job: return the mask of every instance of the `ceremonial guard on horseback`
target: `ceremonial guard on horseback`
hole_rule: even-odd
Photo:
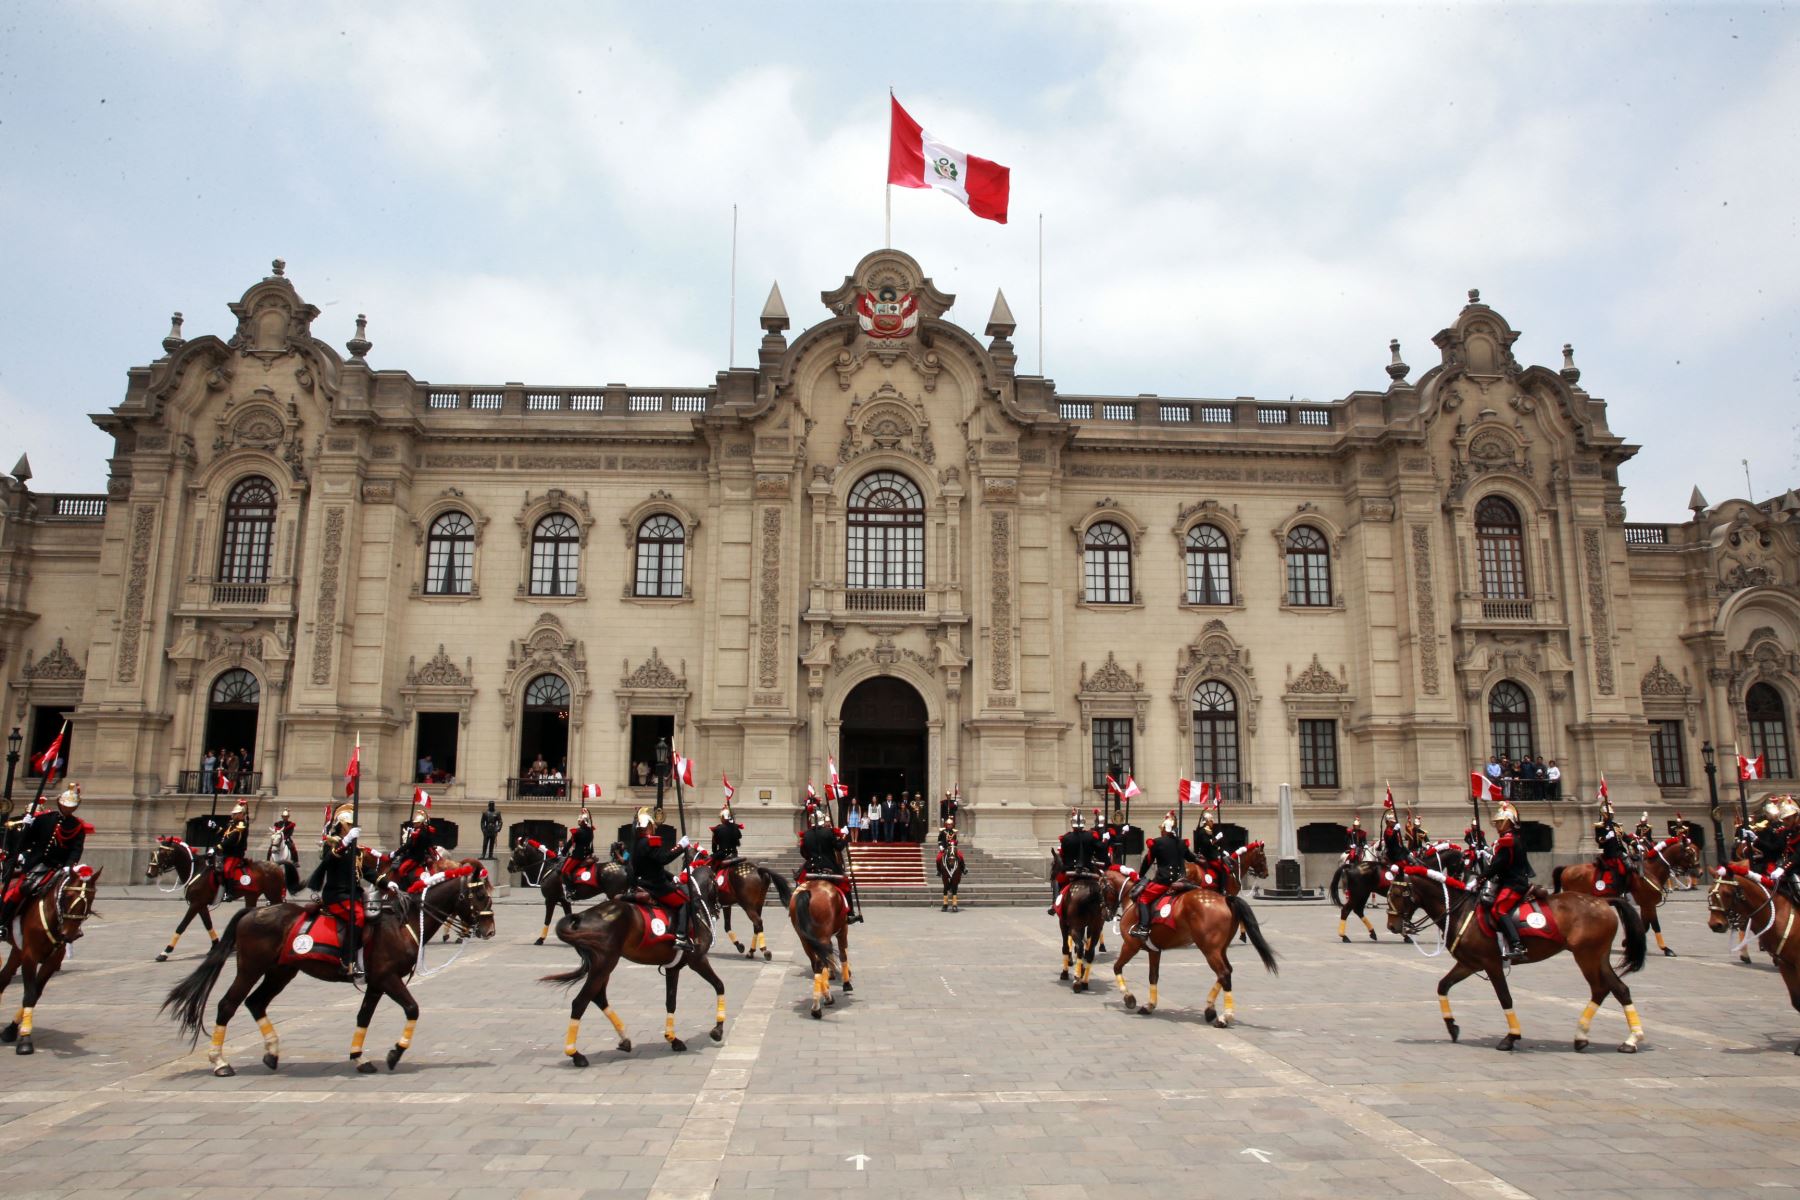
[[[938,836],[935,865],[944,889],[940,911],[959,911],[959,886],[966,869],[966,863],[959,843],[954,814],[944,817]]]
[[[632,889],[625,898],[641,906],[660,904],[671,910],[674,922],[675,950],[684,954],[693,948],[693,906],[685,857],[691,842],[665,824],[655,823],[650,808],[642,807],[637,812],[628,860]],[[679,859],[684,861],[678,877],[670,874],[669,865]]]
[[[1216,807],[1209,806],[1203,808],[1193,835],[1191,859],[1199,868],[1197,881],[1202,886],[1223,893],[1228,891],[1231,872],[1228,864],[1229,856],[1222,845],[1216,821]]]
[[[1077,876],[1097,877],[1106,864],[1109,843],[1096,831],[1088,829],[1082,809],[1078,807],[1071,810],[1068,829],[1059,839],[1053,855],[1051,889],[1052,904],[1046,911],[1051,915],[1057,915],[1060,899],[1071,879]]]
[[[1517,961],[1525,955],[1514,910],[1525,895],[1534,874],[1525,849],[1516,832],[1517,814],[1511,803],[1502,801],[1495,815],[1497,834],[1489,859],[1480,872],[1480,901],[1501,934],[1501,954],[1507,961]]]
[[[54,814],[29,812],[17,822],[16,849],[13,853],[4,892],[0,892],[0,925],[9,932],[15,919],[27,903],[38,896],[51,876],[66,867],[73,867],[80,862],[87,837],[95,827],[76,815],[81,801],[80,785],[70,782],[58,799]]]
[[[282,867],[288,892],[300,891],[300,880],[298,872],[299,855],[294,838],[296,827],[289,810],[284,808],[270,827],[268,855],[271,861]]]
[[[829,987],[832,974],[840,975],[845,993],[853,990],[847,952],[848,926],[862,919],[848,857],[848,833],[833,827],[823,806],[810,810],[807,827],[799,836],[802,863],[789,904],[790,921],[808,956],[813,976],[811,1014],[816,1020],[822,1017],[821,1006],[835,1003]]]
[[[596,864],[595,841],[595,826],[589,810],[585,806],[580,810],[576,824],[570,827],[563,851],[563,861],[560,868],[566,886],[582,869],[593,870]]]
[[[1175,817],[1172,811],[1162,822],[1159,834],[1147,844],[1140,868],[1140,879],[1129,895],[1136,908],[1136,925],[1127,935],[1147,943],[1151,934],[1152,911],[1159,900],[1166,895],[1187,890],[1192,886],[1187,879],[1186,864],[1192,862],[1204,864],[1204,860],[1197,856],[1177,834]]]
[[[438,830],[429,817],[430,797],[416,789],[410,819],[401,827],[401,844],[390,860],[382,882],[390,894],[406,893],[418,894],[437,880],[432,871],[438,854]]]
[[[355,809],[346,803],[335,811],[331,825],[322,839],[322,856],[307,882],[307,888],[319,895],[321,910],[338,921],[341,934],[337,955],[344,975],[353,980],[361,978],[362,972],[357,957],[361,934],[366,924],[366,896],[362,881],[362,849],[360,845],[360,828],[355,825]]]
[[[1409,855],[1405,836],[1400,826],[1391,794],[1386,798],[1381,835],[1381,859],[1391,872],[1405,863]]]
[[[1366,853],[1369,840],[1367,831],[1362,828],[1359,816],[1353,816],[1353,820],[1346,830],[1346,844],[1342,859],[1344,864],[1353,865],[1362,861]]]
[[[10,947],[0,968],[0,992],[4,991],[16,973],[23,972],[23,1001],[12,1022],[0,1029],[0,1042],[15,1043],[18,1056],[34,1054],[32,1035],[34,1010],[45,987],[62,963],[70,944],[81,936],[83,922],[91,914],[101,872],[81,862],[87,838],[95,828],[77,815],[81,800],[80,785],[70,782],[57,800],[54,813],[37,812],[37,796],[24,816],[7,825],[7,854],[0,868],[0,941]],[[48,781],[54,769],[50,765],[61,744],[61,734],[37,763]]]
[[[1595,863],[1596,875],[1594,886],[1597,894],[1627,896],[1631,893],[1632,866],[1629,860],[1630,852],[1617,826],[1614,810],[1609,797],[1602,795],[1600,815],[1593,825],[1593,835],[1598,851]],[[1648,829],[1648,821],[1641,821],[1640,826]]]
[[[252,882],[247,870],[249,854],[248,843],[248,805],[241,797],[235,803],[216,848],[218,857],[215,869],[216,877],[226,885],[228,895],[248,889]]]

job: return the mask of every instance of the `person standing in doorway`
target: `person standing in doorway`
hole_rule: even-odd
[[[861,841],[862,811],[860,803],[851,797],[848,807],[847,818],[845,823],[848,829],[850,841],[854,843]]]
[[[214,751],[208,749],[203,757],[201,766],[200,793],[204,795],[211,795],[216,793],[216,779],[220,761]]]

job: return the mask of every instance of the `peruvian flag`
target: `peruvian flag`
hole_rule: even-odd
[[[724,802],[728,805],[734,797],[735,793],[735,789],[729,780],[728,775],[722,773],[722,785]]]
[[[586,800],[591,799],[599,799],[602,795],[601,785],[594,783],[587,783],[583,785],[582,794],[582,799]]]
[[[695,777],[692,759],[683,756],[677,752],[673,758],[674,773],[676,778],[687,787],[695,787]]]
[[[1142,794],[1131,775],[1127,773],[1124,785],[1121,785],[1108,774],[1106,780],[1108,789],[1122,799],[1128,799]]]
[[[357,782],[360,776],[360,739],[358,739],[345,770],[345,796],[350,797],[355,794]]]
[[[847,794],[847,790],[841,782],[834,757],[828,755],[828,778],[827,795],[835,799],[841,799]]]
[[[1609,789],[1603,773],[1600,777],[1597,793],[1597,799],[1601,801],[1608,801],[1610,796]]]
[[[976,216],[1006,224],[1011,175],[1008,168],[948,146],[920,126],[890,94],[891,123],[888,183],[911,188],[933,188],[948,193],[968,207]]]
[[[1766,778],[1765,756],[1760,755],[1749,757],[1740,754],[1737,759],[1740,781],[1759,780]]]
[[[220,769],[217,773],[216,787],[220,792],[230,792],[233,788],[230,780],[224,771]]]
[[[1494,802],[1504,800],[1504,791],[1500,785],[1491,781],[1480,771],[1472,771],[1470,775],[1471,799],[1484,799]],[[1391,793],[1388,802],[1391,809]]]
[[[34,769],[45,776],[46,788],[53,781],[56,762],[60,754],[69,723],[65,721],[57,736],[46,750],[32,760]]]
[[[1215,802],[1218,795],[1217,785],[1205,782],[1196,783],[1190,780],[1183,779],[1178,782],[1178,802],[1183,805],[1197,804],[1203,807]]]
[[[415,790],[413,801],[415,807],[429,809],[431,804],[431,796],[421,788],[416,787]]]

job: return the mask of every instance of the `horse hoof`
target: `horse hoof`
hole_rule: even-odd
[[[386,1056],[386,1064],[390,1072],[395,1070],[404,1052],[403,1047],[395,1046],[389,1050]]]
[[[1497,1051],[1510,1052],[1514,1050],[1516,1041],[1519,1040],[1514,1036],[1509,1034],[1503,1038],[1496,1047]]]
[[[819,1007],[815,1005],[810,1011],[811,1017],[816,1020],[822,1020],[822,1012]]]
[[[1224,1029],[1231,1027],[1234,1019],[1228,1014],[1220,1017],[1213,1022],[1215,1028]]]
[[[843,983],[842,988],[845,993],[849,993],[854,990],[852,982],[847,980]]]
[[[277,1055],[270,1053],[263,1056],[261,1061],[266,1068],[272,1072],[277,1070],[279,1065],[279,1059]]]
[[[17,1039],[19,1028],[17,1022],[13,1022],[4,1027],[4,1029],[0,1029],[0,1043],[9,1044],[13,1043]]]
[[[158,963],[168,962],[170,955],[169,951],[165,951],[157,955],[154,961]]]
[[[1347,935],[1342,935],[1341,933],[1340,938],[1341,943],[1345,944],[1349,944],[1351,940]]]
[[[534,945],[541,946],[545,944],[545,939],[541,937],[535,940]]]
[[[1628,1041],[1617,1046],[1617,1051],[1622,1054],[1635,1054],[1638,1050],[1637,1044]]]
[[[1403,935],[1402,941],[1406,944],[1414,944],[1414,939],[1409,935]],[[1371,940],[1375,940],[1374,934],[1371,934]]]
[[[577,1052],[569,1056],[572,1066],[577,1069],[582,1069],[588,1067],[589,1063],[589,1059],[583,1053]]]
[[[1373,930],[1370,930],[1368,934],[1369,940],[1372,942],[1377,942],[1378,938],[1376,934]],[[1409,936],[1404,939],[1410,943],[1412,939]]]
[[[1203,1019],[1206,1023],[1211,1024],[1216,1020],[1217,1012],[1214,1007],[1209,1006],[1203,1013]]]
[[[772,961],[772,952],[765,948],[763,951],[763,958],[765,962]]]
[[[1460,1033],[1460,1026],[1453,1020],[1447,1019],[1445,1023],[1450,1037],[1453,1043],[1459,1041]]]
[[[686,1051],[687,1047],[685,1042],[678,1038],[673,1038],[669,1040],[669,1045],[672,1052],[680,1053]]]
[[[1584,1038],[1577,1038],[1573,1043],[1574,1050],[1577,1052],[1585,1052],[1589,1045],[1588,1039]]]
[[[1096,953],[1100,955],[1105,955],[1107,952],[1107,946],[1102,942],[1097,946]]]
[[[23,1056],[35,1054],[35,1049],[30,1035],[26,1035],[19,1039],[15,1051],[16,1055]]]
[[[824,1006],[834,1006],[836,998],[832,993],[827,992],[823,999]]]
[[[617,1044],[616,1049],[620,1052],[626,1054],[631,1054],[633,1047],[632,1042],[628,1039],[621,1039]]]
[[[709,1035],[710,1039],[716,1042],[722,1042],[724,1031],[724,1024],[721,1022],[714,1026]]]
[[[741,955],[747,957],[751,957],[753,953],[751,950],[740,944],[734,943],[734,949]]]
[[[1134,995],[1127,993],[1123,998],[1123,1004],[1126,1012],[1135,1012],[1137,1008],[1137,1001]]]
[[[1663,946],[1662,951],[1664,956],[1673,958],[1677,956],[1676,952],[1669,948]]]
[[[358,1074],[369,1075],[376,1074],[378,1069],[372,1061],[363,1061],[358,1064],[356,1070]]]

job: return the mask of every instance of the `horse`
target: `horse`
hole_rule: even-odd
[[[960,911],[958,892],[962,880],[966,872],[966,863],[959,849],[953,846],[939,852],[935,865],[943,888],[943,896],[940,911]]]
[[[297,859],[291,848],[288,837],[280,830],[271,830],[268,842],[267,861],[279,867],[284,873],[285,891],[290,894],[297,894],[302,890],[303,884],[299,873]]]
[[[279,1037],[267,1014],[268,1006],[300,972],[326,982],[351,982],[335,954],[286,960],[291,936],[301,920],[318,909],[288,902],[238,911],[197,969],[169,992],[160,1008],[172,1015],[193,1046],[203,1029],[206,1002],[228,959],[235,954],[238,972],[217,1006],[208,1059],[215,1077],[236,1075],[224,1053],[228,1023],[241,1004],[256,1020],[264,1042],[263,1065],[272,1072],[279,1067]],[[370,912],[359,940],[367,979],[348,1056],[360,1074],[375,1074],[376,1065],[361,1059],[371,1017],[384,995],[401,1007],[407,1019],[402,1034],[385,1058],[390,1072],[411,1045],[420,1010],[407,985],[425,944],[447,923],[467,935],[487,940],[495,935],[492,883],[484,866],[467,859],[422,893],[402,894],[396,908]]]
[[[1647,943],[1645,928],[1636,910],[1622,900],[1607,901],[1570,891],[1549,895],[1534,887],[1529,899],[1551,914],[1555,937],[1525,937],[1526,962],[1538,962],[1569,950],[1590,986],[1590,1000],[1579,1017],[1574,1049],[1585,1051],[1592,1017],[1609,993],[1621,1003],[1629,1028],[1628,1039],[1617,1048],[1622,1053],[1635,1053],[1643,1041],[1643,1029],[1629,990],[1620,977],[1643,968]],[[1447,995],[1451,987],[1472,975],[1485,971],[1504,1013],[1509,1030],[1495,1048],[1511,1052],[1522,1038],[1496,934],[1481,927],[1475,890],[1457,878],[1432,869],[1411,867],[1393,884],[1388,895],[1390,932],[1422,929],[1427,921],[1411,918],[1416,908],[1444,933],[1455,964],[1437,985],[1441,1015],[1453,1043],[1461,1035]],[[1623,957],[1616,968],[1609,958],[1614,938],[1622,924],[1625,933]]]
[[[764,931],[763,912],[769,891],[773,888],[784,906],[789,902],[792,886],[788,880],[776,872],[743,858],[727,861],[724,872],[718,871],[715,863],[706,873],[715,882],[709,895],[704,893],[709,905],[722,913],[724,934],[740,954],[752,958],[759,950],[765,961],[773,960]],[[752,924],[752,937],[748,946],[743,944],[732,929],[731,914],[733,906],[741,908]],[[697,867],[695,877],[698,887],[701,868]]]
[[[571,901],[585,901],[604,894],[610,900],[624,892],[629,883],[629,872],[623,864],[610,860],[577,872],[572,877],[563,874],[557,853],[534,839],[522,839],[514,845],[508,867],[509,871],[520,875],[527,886],[537,888],[543,897],[545,908],[543,925],[535,945],[545,944],[556,907],[560,904],[566,917],[574,915]]]
[[[1676,953],[1667,945],[1660,927],[1658,907],[1674,886],[1674,877],[1699,865],[1699,855],[1692,843],[1682,839],[1669,838],[1648,844],[1639,869],[1628,873],[1630,897],[1637,905],[1643,921],[1654,934],[1657,945],[1665,956],[1675,957]],[[1602,899],[1611,899],[1602,888],[1598,864],[1583,863],[1557,867],[1552,874],[1553,890],[1595,895]]]
[[[722,1040],[727,1011],[724,985],[706,957],[714,939],[710,923],[704,919],[693,922],[693,947],[685,953],[676,949],[669,930],[656,930],[653,917],[642,904],[619,898],[609,898],[589,909],[556,922],[556,937],[575,949],[581,962],[571,971],[541,977],[540,982],[567,985],[581,983],[571,1004],[564,1052],[576,1069],[587,1068],[590,1060],[578,1049],[578,1034],[583,1013],[590,1003],[597,1003],[619,1036],[617,1050],[629,1054],[633,1048],[624,1023],[607,1001],[606,987],[620,959],[660,967],[665,978],[666,1008],[664,1038],[673,1052],[684,1052],[688,1045],[675,1034],[675,1015],[680,972],[685,967],[712,985],[717,997],[716,1021],[708,1036],[717,1043]],[[686,915],[686,909],[676,909],[676,920]]]
[[[1708,894],[1708,927],[1718,934],[1734,928],[1744,930],[1740,949],[1746,949],[1753,935],[1757,937],[1759,947],[1771,956],[1786,986],[1792,1007],[1800,1011],[1800,940],[1791,937],[1800,908],[1787,893],[1768,879],[1735,862],[1716,870],[1716,879]],[[1800,1044],[1793,1052],[1800,1056]]]
[[[1249,904],[1239,896],[1227,896],[1203,887],[1165,895],[1157,901],[1158,916],[1145,942],[1129,931],[1136,918],[1137,899],[1125,899],[1120,922],[1127,928],[1120,953],[1113,966],[1114,980],[1126,1010],[1151,1015],[1157,1006],[1161,954],[1168,950],[1191,944],[1201,951],[1215,975],[1215,984],[1209,992],[1203,1019],[1225,1029],[1234,1021],[1233,971],[1226,951],[1241,924],[1269,974],[1278,974],[1278,965]],[[1127,982],[1123,969],[1142,947],[1149,955],[1149,1001],[1141,1009]],[[1223,1014],[1214,1008],[1222,990]]]
[[[1377,934],[1365,911],[1368,901],[1386,885],[1386,866],[1374,859],[1365,857],[1354,863],[1340,863],[1330,882],[1330,892],[1333,903],[1339,906],[1338,936],[1344,944],[1351,940],[1345,932],[1348,917],[1353,913],[1360,919],[1366,930],[1370,941],[1379,941]],[[1345,886],[1341,895],[1340,880]]]
[[[791,923],[805,950],[812,968],[813,984],[810,1013],[814,1019],[822,1019],[821,1004],[830,1005],[835,1002],[830,990],[830,980],[833,973],[840,975],[845,994],[854,991],[847,949],[848,901],[830,876],[814,876],[795,885],[788,907]]]
[[[189,924],[198,916],[213,943],[219,941],[210,916],[211,907],[220,901],[222,891],[226,899],[243,899],[246,909],[255,907],[259,899],[266,899],[270,905],[281,904],[287,894],[285,872],[281,866],[271,862],[245,861],[244,872],[252,882],[246,885],[237,880],[224,881],[220,870],[203,860],[193,847],[177,837],[161,837],[151,854],[145,878],[153,881],[166,872],[172,874],[183,884],[181,891],[187,908],[165,948],[154,960],[159,963],[168,961]]]
[[[1079,993],[1089,990],[1092,964],[1101,939],[1106,917],[1106,905],[1102,881],[1093,875],[1083,873],[1072,876],[1062,896],[1058,912],[1063,952],[1060,980],[1069,981],[1073,965],[1072,991]]]
[[[34,1009],[49,981],[61,966],[69,946],[83,935],[83,922],[92,915],[102,869],[81,864],[59,869],[46,878],[15,919],[10,929],[0,930],[0,936],[12,947],[0,972],[0,994],[4,992],[17,972],[23,971],[23,1002],[13,1021],[0,1030],[0,1043],[16,1043],[16,1055],[35,1054],[32,1037]]]

